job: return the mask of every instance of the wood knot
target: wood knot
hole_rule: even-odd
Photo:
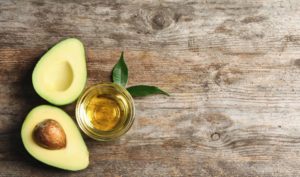
[[[171,19],[169,12],[168,14],[168,11],[160,11],[156,13],[155,13],[151,19],[151,25],[153,29],[157,30],[161,30],[169,26],[170,26],[173,21],[172,17]]]
[[[220,86],[221,85],[230,85],[235,83],[242,79],[243,79],[243,73],[240,69],[236,68],[223,68],[219,69],[215,76],[214,80],[216,84]]]
[[[211,128],[216,129],[226,129],[232,126],[233,125],[233,121],[230,119],[231,118],[222,114],[216,113],[211,113],[205,116],[205,120],[210,124]]]
[[[212,134],[211,137],[212,141],[216,141],[220,139],[220,134],[216,132]]]
[[[155,30],[156,29],[162,29],[164,28],[165,20],[162,14],[159,14],[155,15],[152,19],[152,23],[153,21],[152,26]]]
[[[300,67],[300,59],[297,59],[294,61],[294,65],[298,67]]]

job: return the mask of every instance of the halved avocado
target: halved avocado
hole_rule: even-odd
[[[45,54],[41,58],[36,65],[33,72],[32,77],[33,86],[37,93],[43,98],[49,102],[56,105],[65,105],[74,101],[79,96],[83,89],[84,89],[87,77],[87,71],[85,55],[84,47],[82,43],[77,39],[73,38],[69,38],[60,42],[53,47]]]
[[[56,107],[47,105],[43,105],[33,108],[26,118],[22,126],[21,133],[21,137],[26,150],[35,158],[40,161],[51,166],[67,170],[75,171],[84,169],[88,166],[89,162],[89,153],[86,146],[84,141],[77,127],[69,115],[62,110]]]

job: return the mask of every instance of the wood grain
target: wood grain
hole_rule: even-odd
[[[0,0],[0,176],[50,177],[55,176],[185,176],[273,176],[292,177],[300,176],[300,77],[300,1],[294,0],[198,0],[181,1],[177,0],[117,1],[82,1],[28,0],[24,1]],[[85,43],[88,60],[88,86],[100,82],[110,81],[110,72],[123,49],[129,69],[129,86],[139,84],[149,84],[158,86],[171,93],[171,97],[159,96],[152,96],[136,99],[136,120],[131,130],[118,141],[103,143],[85,138],[90,152],[90,165],[88,169],[78,172],[67,172],[46,166],[32,159],[25,151],[20,140],[20,127],[28,111],[36,105],[47,103],[34,93],[31,83],[31,72],[39,57],[58,41],[68,37],[77,37]],[[74,118],[74,104],[64,107]]]

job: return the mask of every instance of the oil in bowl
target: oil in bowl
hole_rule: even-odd
[[[79,99],[76,106],[76,118],[79,125],[83,132],[92,138],[101,141],[106,141],[113,140],[119,137],[127,132],[133,124],[135,111],[133,99],[126,89],[114,83],[105,83],[101,84],[98,84],[87,89],[82,95]]]

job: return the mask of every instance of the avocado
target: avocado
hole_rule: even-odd
[[[36,65],[33,71],[32,78],[33,87],[40,96],[49,102],[55,105],[65,105],[75,101],[82,91],[84,89],[87,78],[87,71],[85,55],[84,47],[82,43],[77,39],[73,38],[69,38],[62,41],[57,44],[53,47],[46,53],[42,56]]]
[[[27,116],[22,126],[21,133],[21,137],[26,150],[35,158],[40,161],[51,166],[67,170],[75,171],[84,169],[88,166],[89,162],[89,153],[86,146],[84,141],[76,125],[72,119],[69,115],[59,108],[53,106],[47,105],[41,105],[32,109]]]

